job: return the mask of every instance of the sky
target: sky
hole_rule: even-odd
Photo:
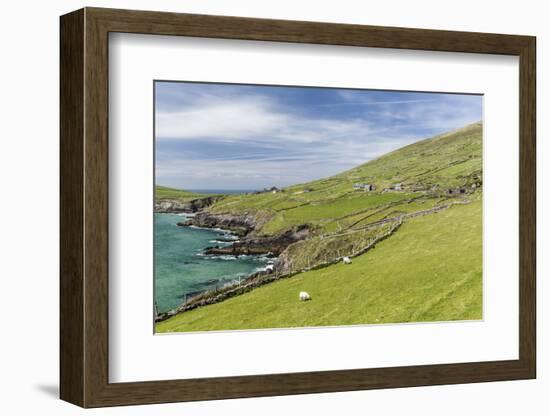
[[[482,120],[482,95],[471,95],[320,88],[155,81],[155,184],[190,190],[257,190],[273,186],[282,187],[330,176],[367,162],[388,152],[426,138]]]

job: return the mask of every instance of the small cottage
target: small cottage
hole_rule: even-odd
[[[375,190],[375,186],[374,184],[360,183],[354,183],[353,185],[353,189],[357,191],[364,191],[366,192]]]

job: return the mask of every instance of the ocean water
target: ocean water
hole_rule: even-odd
[[[185,295],[219,287],[226,283],[245,277],[256,271],[262,270],[270,260],[264,256],[205,256],[201,253],[207,247],[227,244],[231,244],[215,241],[219,239],[238,239],[224,230],[216,230],[185,227],[178,227],[175,223],[186,220],[185,216],[173,214],[162,214],[154,213],[155,227],[155,250],[154,254],[155,266],[155,296],[158,312],[164,312],[180,305],[185,299]]]

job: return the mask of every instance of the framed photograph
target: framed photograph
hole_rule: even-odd
[[[91,8],[61,16],[61,383],[60,398],[83,407],[92,407],[526,379],[536,377],[535,288],[535,159],[535,37]]]

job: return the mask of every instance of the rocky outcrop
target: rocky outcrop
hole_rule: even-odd
[[[192,207],[190,202],[183,202],[176,200],[161,200],[155,202],[154,209],[155,213],[182,213],[187,212],[187,213],[191,212]]]
[[[258,214],[252,213],[235,214],[229,213],[212,213],[205,211],[196,213],[194,217],[177,225],[184,226],[195,226],[205,228],[219,228],[228,230],[240,236],[244,236],[249,234],[253,235],[256,229],[258,229],[264,224],[267,219],[258,217]]]
[[[307,225],[302,225],[292,230],[289,230],[279,235],[273,236],[253,237],[241,239],[240,241],[236,242],[229,246],[219,247],[210,247],[205,250],[205,254],[210,255],[252,255],[266,254],[274,256],[279,256],[289,245],[301,240],[309,238],[311,234],[311,228]]]
[[[209,196],[211,197],[200,198],[189,201],[184,202],[179,200],[171,199],[164,199],[155,201],[154,211],[158,213],[195,213],[211,205],[215,202],[224,197],[218,196]]]
[[[217,214],[203,211],[198,213],[193,217],[176,225],[183,226],[193,226],[205,228],[218,228],[230,231],[242,238],[228,246],[216,246],[205,249],[204,253],[208,255],[253,255],[268,254],[277,256],[285,250],[290,244],[310,237],[312,232],[310,225],[301,225],[278,235],[272,236],[257,235],[256,232],[263,224],[266,219],[257,217],[257,214],[251,213],[238,214],[224,213]]]

